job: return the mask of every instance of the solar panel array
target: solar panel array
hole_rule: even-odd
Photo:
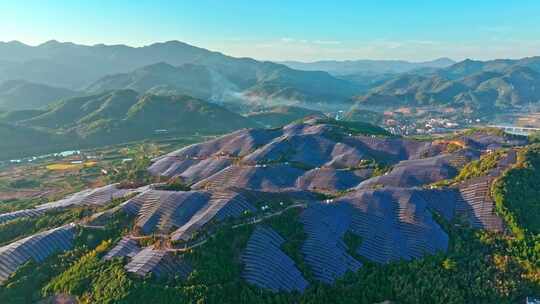
[[[282,237],[271,228],[258,226],[253,233],[248,241],[247,246],[241,257],[244,267],[242,275],[246,281],[261,288],[270,290],[274,292],[284,291],[289,292],[295,291],[302,292],[308,287],[308,283],[297,268],[293,260],[284,253],[279,247],[286,241]]]
[[[444,152],[447,146],[443,143],[424,141],[366,136],[354,136],[350,134],[342,134],[338,127],[313,121],[301,123],[293,123],[280,129],[258,129],[238,131],[211,141],[189,146],[156,159],[149,170],[153,175],[180,176],[189,183],[196,183],[220,171],[233,163],[239,163],[247,165],[282,162],[297,162],[306,166],[319,167],[329,166],[336,169],[353,168],[363,159],[382,158],[391,163],[406,160],[418,160],[428,157],[434,157]],[[504,138],[495,136],[474,134],[461,139],[475,148],[481,149],[492,143],[504,143],[509,141]],[[449,161],[451,165],[462,163],[458,157]],[[466,149],[453,154],[460,154],[467,153]]]
[[[232,191],[224,190],[219,191],[214,191],[208,203],[202,208],[186,223],[171,234],[171,240],[176,241],[181,240],[186,241],[192,238],[192,236],[209,222],[214,219],[221,221],[231,217],[239,217],[247,211],[253,213],[258,210],[253,205],[249,203],[243,195]]]
[[[457,168],[478,157],[481,150],[506,143],[506,138],[473,134],[462,139],[472,147],[449,154],[441,154],[448,149],[445,143],[341,134],[336,126],[320,124],[314,119],[305,123],[294,123],[280,129],[264,130],[241,130],[211,141],[190,146],[155,159],[149,170],[152,174],[179,178],[192,186],[193,191],[169,191],[155,190],[151,186],[134,189],[119,189],[118,185],[110,185],[73,194],[61,200],[41,205],[35,208],[0,214],[0,225],[18,218],[41,216],[46,210],[79,206],[103,206],[113,199],[139,193],[120,207],[136,217],[135,226],[145,235],[154,233],[169,234],[172,241],[189,241],[209,223],[258,211],[251,201],[281,201],[284,195],[287,202],[310,201],[309,207],[302,213],[301,218],[307,237],[301,249],[305,261],[318,281],[330,284],[349,271],[357,271],[363,264],[353,257],[344,241],[347,231],[361,238],[361,242],[355,253],[379,264],[416,258],[448,249],[448,236],[434,220],[430,212],[435,211],[448,220],[460,215],[468,218],[474,227],[498,231],[503,230],[503,221],[496,215],[490,189],[493,179],[516,162],[516,153],[512,149],[487,176],[472,179],[452,188],[440,189],[424,189],[419,187],[439,180],[454,177]],[[244,264],[243,278],[254,285],[274,291],[304,291],[309,285],[292,260],[280,248],[285,240],[269,227],[256,227],[241,258]],[[0,282],[7,280],[20,265],[31,259],[40,262],[55,252],[71,248],[74,235],[73,226],[68,225],[29,237],[0,248]],[[126,236],[103,258],[126,257],[130,260],[126,267],[127,271],[143,277],[152,273],[157,276],[178,275],[185,278],[192,270],[181,258],[164,249],[140,248],[136,240]],[[372,169],[356,169],[366,159],[383,159],[395,166],[387,175],[371,178]],[[348,190],[352,192],[333,200],[313,203],[316,194],[310,191],[334,193]]]
[[[174,228],[180,227],[186,223],[195,213],[206,205],[209,199],[209,194],[205,192],[188,191],[188,192],[167,191],[155,190],[149,190],[143,194],[144,200],[137,213],[137,217],[135,225],[145,234],[155,233],[153,232],[167,233]]]
[[[489,199],[479,199],[487,188],[480,183],[445,189],[423,189],[418,187],[455,176],[459,168],[472,159],[478,159],[481,149],[493,141],[498,142],[505,139],[470,136],[462,140],[471,143],[472,147],[447,154],[448,142],[407,140],[402,138],[386,138],[340,134],[336,126],[320,124],[314,120],[307,123],[294,123],[275,130],[242,130],[209,142],[194,145],[169,154],[157,160],[151,168],[153,174],[180,176],[184,181],[193,182],[192,189],[212,193],[212,199],[172,234],[172,240],[188,240],[211,220],[241,215],[245,211],[255,211],[244,195],[238,196],[238,192],[287,193],[314,191],[330,192],[353,191],[328,204],[314,203],[301,216],[308,237],[302,249],[306,261],[319,281],[330,283],[347,272],[357,270],[363,265],[350,255],[342,237],[348,231],[363,239],[356,252],[374,262],[387,263],[403,259],[408,260],[448,249],[448,236],[434,220],[431,212],[436,211],[449,221],[461,212],[468,215],[479,226],[490,229],[498,227],[498,218],[493,214]],[[382,176],[370,178],[372,171],[354,169],[366,159],[382,159],[395,165],[392,171]],[[144,204],[133,204],[133,209],[139,212]]]
[[[56,201],[39,205],[34,208],[21,210],[4,214],[0,214],[0,224],[8,222],[19,218],[32,217],[36,217],[42,215],[45,211],[50,210],[67,208],[77,206],[104,206],[112,200],[124,197],[130,194],[142,191],[141,189],[119,189],[116,184],[114,184],[94,189],[89,189],[69,195],[66,198]]]
[[[429,143],[408,140],[349,136],[341,141],[335,137],[336,127],[322,124],[294,123],[281,129],[265,130],[242,130],[208,142],[193,145],[168,154],[155,160],[149,170],[153,175],[179,176],[189,183],[196,183],[212,175],[239,160],[242,164],[249,165],[261,164],[271,162],[296,162],[313,167],[328,166],[338,169],[355,167],[363,159],[369,158],[373,154],[379,155],[383,153],[393,159],[400,160],[407,159],[409,155],[420,150],[429,148]]]
[[[444,151],[445,145],[432,142],[403,139],[345,135],[336,137],[336,126],[322,124],[294,123],[280,129],[266,130],[242,130],[211,141],[187,147],[157,159],[149,169],[154,175],[179,176],[187,183],[193,183],[193,189],[220,189],[234,187],[265,191],[281,191],[289,189],[320,190],[327,192],[335,192],[351,189],[363,181],[361,188],[371,188],[379,184],[398,187],[409,187],[427,184],[440,180],[453,177],[457,172],[454,167],[460,165],[464,159],[475,156],[472,150],[461,150],[450,155],[438,155]],[[390,162],[404,161],[396,166],[388,175],[366,180],[367,175],[349,173],[353,171],[328,171],[356,168],[361,161],[373,158],[383,158]],[[322,167],[320,172],[306,172],[291,164],[300,164],[307,167]],[[326,190],[323,184],[328,185]]]
[[[504,230],[504,223],[500,217],[496,214],[495,204],[491,195],[491,187],[495,178],[499,176],[517,161],[517,154],[515,150],[509,150],[507,154],[498,162],[496,167],[490,170],[486,176],[476,177],[461,183],[454,189],[439,190],[439,192],[452,193],[455,197],[453,201],[453,214],[467,219],[473,228],[485,229],[493,231],[500,231]],[[436,199],[434,199],[429,202],[434,209],[440,212],[448,219],[448,213],[450,212],[449,203],[444,200],[442,205],[440,201],[436,204],[430,202]],[[442,206],[446,206],[443,211],[437,208]],[[448,196],[440,196],[441,199]]]
[[[450,155],[433,156],[441,152],[442,146],[433,143],[391,138],[378,138],[366,136],[344,136],[338,140],[333,136],[335,127],[313,123],[293,123],[281,129],[267,130],[242,130],[209,142],[190,146],[157,159],[149,169],[153,175],[178,176],[188,183],[196,183],[193,188],[212,190],[182,192],[147,189],[119,189],[116,184],[73,194],[61,200],[41,205],[35,208],[0,214],[0,224],[19,218],[41,216],[46,210],[76,206],[102,206],[114,199],[139,192],[139,195],[122,205],[126,212],[137,215],[136,224],[144,234],[173,232],[172,240],[187,240],[213,219],[220,221],[258,210],[244,196],[231,188],[271,192],[288,192],[304,190],[340,191],[354,188],[369,175],[368,171],[359,172],[341,169],[353,167],[366,157],[377,156],[400,162],[386,175],[364,181],[350,194],[338,199],[329,205],[315,203],[303,213],[302,220],[308,237],[302,248],[306,260],[318,280],[330,283],[348,271],[355,271],[361,267],[361,263],[348,254],[342,238],[347,230],[363,238],[357,253],[375,262],[386,263],[401,259],[411,259],[446,249],[448,237],[434,221],[429,210],[436,211],[451,220],[455,215],[467,216],[474,227],[499,231],[504,228],[502,220],[496,215],[493,201],[489,192],[492,180],[516,161],[516,153],[512,150],[488,176],[469,180],[455,189],[430,190],[422,189],[398,189],[391,186],[412,187],[451,177],[457,172],[453,169],[478,156],[477,151],[465,149]],[[56,250],[65,250],[71,246],[72,228],[62,228],[39,234],[0,248],[0,279],[5,280],[20,264],[32,258],[38,262]],[[135,241],[127,238],[122,240],[106,255],[107,259],[117,256],[133,257],[130,268],[137,273],[153,272],[166,273],[170,269],[151,266],[168,260],[171,254],[147,248],[141,251]],[[282,239],[271,230],[260,228],[252,237],[253,250],[259,250],[263,239],[269,242],[268,246],[284,255],[279,249]],[[504,138],[474,135],[463,140],[480,149],[504,142]],[[295,276],[280,279],[295,281],[289,288],[280,286],[276,280],[267,287],[274,290],[301,290],[305,288],[301,279]],[[323,166],[308,171],[292,166],[289,162],[312,166]],[[378,184],[385,185],[383,189],[369,189]],[[270,160],[280,164],[265,165]],[[285,256],[283,263],[289,265]]]
[[[2,214],[0,214],[0,224],[2,224],[21,218],[36,217],[42,215],[44,212],[44,210],[38,209],[23,209],[25,210],[21,210]]]
[[[128,237],[124,237],[118,242],[116,246],[109,251],[104,257],[105,260],[110,260],[117,257],[126,257],[131,258],[138,254],[141,250],[137,241]]]
[[[192,189],[221,189],[233,187],[266,191],[280,191],[284,189],[294,189],[295,185],[296,179],[305,173],[304,170],[283,164],[276,164],[274,165],[262,165],[256,166],[238,165],[230,166],[216,174],[193,185]]]
[[[408,159],[417,159],[422,157],[420,156],[427,153],[431,147],[431,143],[427,142],[405,140],[400,138],[383,138],[367,136],[354,136],[346,140],[361,146],[363,150],[367,151],[370,155],[374,155],[379,158],[383,158],[390,162],[396,162]]]
[[[224,157],[213,157],[202,160],[186,169],[182,173],[175,175],[182,179],[186,184],[190,184],[194,183],[211,176],[219,172],[229,166],[232,165],[233,161],[232,159]]]
[[[171,253],[164,250],[155,249],[151,247],[146,247],[136,254],[125,267],[126,271],[134,274],[140,277],[145,277],[151,274],[157,277],[175,277],[186,278],[191,273],[192,269],[181,257],[175,256]]]
[[[458,190],[453,188],[446,188],[444,189],[420,189],[416,190],[418,194],[426,201],[428,208],[441,215],[445,220],[450,221],[453,219],[456,213],[457,202],[462,198]]]
[[[453,159],[452,155],[440,155],[432,157],[420,159],[402,161],[394,166],[391,171],[384,175],[372,178],[361,183],[358,187],[360,189],[367,189],[379,185],[383,185],[386,187],[414,187],[433,183],[440,180],[452,178],[459,172],[450,164],[450,160]]]
[[[236,165],[230,166],[206,179],[200,181],[192,186],[193,189],[201,189],[209,190],[229,188],[233,187],[237,188],[270,192],[279,192],[295,190],[315,190],[329,192],[336,192],[346,190],[355,187],[362,181],[369,177],[372,172],[372,169],[356,170],[350,170],[336,169],[328,167],[318,168],[307,171],[284,164],[270,164],[268,165]]]
[[[296,188],[314,191],[336,193],[334,192],[343,191],[354,187],[364,180],[370,177],[373,171],[372,169],[346,170],[340,170],[328,167],[314,169],[307,172],[296,180]]]
[[[221,221],[230,217],[239,217],[247,211],[256,213],[257,209],[247,201],[245,197],[238,193],[231,190],[223,189],[210,192],[204,191],[189,191],[185,192],[152,190],[148,190],[132,198],[122,205],[122,208],[129,214],[137,216],[136,225],[143,234],[160,233],[168,233],[173,230],[175,231],[171,235],[171,240],[188,240],[207,223],[214,219]]]
[[[0,283],[4,282],[22,265],[30,260],[37,262],[41,262],[54,253],[71,249],[73,245],[73,241],[75,234],[75,226],[71,224],[39,233],[17,241],[5,246],[0,247]]]
[[[236,166],[230,166],[213,175],[208,178],[203,180],[196,183],[191,187],[194,189],[221,189],[229,187],[232,185],[239,186],[238,181],[248,168],[244,167]]]
[[[462,138],[468,145],[480,150],[486,149],[490,146],[496,145],[500,147],[503,144],[511,142],[503,136],[492,134],[488,134],[481,132],[476,132],[476,133],[466,136]]]
[[[244,158],[245,161],[250,163],[275,162],[285,159],[289,161],[298,162],[313,167],[321,166],[333,159],[333,149],[337,146],[335,142],[329,139],[324,136],[324,130],[320,133],[316,134],[310,133],[306,134],[302,132],[298,134],[290,134],[280,137],[258,149],[254,152]]]
[[[99,188],[86,190],[73,194],[61,200],[41,205],[37,208],[49,209],[53,209],[70,207],[74,205],[79,206],[102,206],[114,199],[121,198],[133,193],[140,191],[139,189],[119,189],[116,183]]]
[[[457,204],[457,214],[468,218],[473,227],[495,231],[501,231],[505,228],[502,219],[496,214],[494,201],[491,197],[490,191],[493,180],[493,177],[487,176],[472,179],[460,185],[459,189],[461,197]]]
[[[408,260],[441,251],[446,251],[448,244],[448,236],[434,220],[431,215],[427,201],[414,190],[395,188],[359,191],[353,193],[328,204],[313,204],[303,213],[302,218],[308,238],[303,248],[306,261],[312,268],[317,279],[329,283],[342,276],[349,270],[355,271],[362,265],[347,253],[347,248],[343,241],[343,235],[348,231],[361,237],[362,241],[357,250],[358,254],[372,261],[379,263],[387,263],[403,259]]]
[[[307,238],[302,247],[305,262],[309,265],[316,279],[325,283],[332,283],[337,279],[341,277],[348,271],[355,272],[363,265],[346,252],[348,249],[342,238],[351,225],[350,208],[345,205],[329,205],[316,203],[312,205],[302,213],[301,222],[303,223]]]
[[[252,129],[250,130],[240,130],[213,140],[206,142],[189,146],[155,159],[148,171],[152,174],[172,177],[180,174],[186,170],[191,166],[198,164],[202,161],[212,158],[217,159],[230,158],[234,158],[248,154],[282,134],[282,130]]]
[[[156,200],[159,200],[159,196],[156,195],[152,189],[148,189],[131,198],[125,202],[121,204],[121,208],[130,215],[135,216],[137,215],[144,204],[151,202],[156,203]]]
[[[490,176],[496,177],[500,175],[507,169],[513,165],[517,162],[517,152],[514,150],[510,150],[497,164],[496,168],[490,170],[489,175]]]
[[[177,157],[170,157],[166,156],[157,161],[150,166],[148,170],[151,174],[156,175],[168,177],[172,177],[177,175],[181,173],[187,169],[191,166],[196,164],[200,161],[192,159],[180,159]]]
[[[350,230],[363,238],[357,253],[375,262],[386,263],[403,259],[408,260],[421,257],[425,255],[447,250],[448,242],[448,236],[433,218],[426,201],[412,189],[385,188],[376,190],[360,191],[336,200],[339,203],[350,204],[353,208]]]

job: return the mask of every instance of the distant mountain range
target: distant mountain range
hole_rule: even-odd
[[[412,62],[400,60],[355,60],[337,61],[333,60],[309,62],[289,61],[281,62],[284,64],[294,69],[308,71],[325,71],[331,74],[336,75],[372,74],[384,74],[391,73],[393,74],[409,72],[414,70],[428,68],[442,68],[450,66],[456,63],[456,62],[448,58],[440,58],[432,61],[420,62]]]
[[[445,105],[483,114],[484,115],[498,110],[516,108],[540,102],[540,56],[518,60],[497,60],[484,62],[480,61],[466,60],[430,73],[411,73],[401,74],[393,77],[371,90],[366,94],[358,97],[356,108],[437,105]]]
[[[235,58],[177,41],[158,43],[143,47],[131,47],[123,45],[100,45],[88,46],[50,41],[35,47],[16,42],[0,43],[0,111],[23,110],[44,108],[53,102],[67,97],[94,95],[117,90],[133,90],[142,95],[146,94],[168,96],[185,95],[249,112],[250,107],[285,105],[299,106],[328,111],[348,109],[356,102],[355,108],[386,107],[409,105],[443,105],[465,107],[473,111],[485,109],[490,111],[538,102],[538,74],[540,70],[540,59],[536,57],[514,60],[473,61],[467,60],[456,63],[447,57],[425,62],[363,60],[349,61],[289,62],[279,63],[263,62],[248,58]]]
[[[257,70],[241,72],[237,75],[208,66],[192,64],[184,64],[176,67],[162,62],[140,68],[128,73],[124,73],[106,76],[91,84],[86,90],[90,92],[100,92],[119,89],[132,89],[142,93],[147,93],[163,95],[173,95],[184,94],[219,103],[226,102],[234,102],[258,104],[311,104],[320,103],[330,105],[334,103],[348,102],[352,95],[359,92],[356,85],[349,81],[335,78],[324,72],[309,72],[297,71],[283,66],[270,63],[259,63],[253,68]],[[253,73],[253,79],[247,77],[249,73]],[[247,78],[239,79],[242,75]]]
[[[35,47],[16,42],[0,43],[0,81],[17,79],[75,90],[88,90],[95,92],[113,89],[136,89],[141,93],[156,93],[192,94],[196,97],[220,101],[237,100],[266,103],[276,102],[293,104],[318,102],[325,105],[350,101],[350,96],[361,91],[357,85],[349,80],[335,78],[326,72],[298,71],[281,64],[262,62],[247,58],[235,58],[176,41],[172,41],[136,48],[123,45],[102,45],[88,46],[50,41]]]
[[[5,151],[31,151],[33,144],[44,140],[55,147],[64,144],[93,146],[155,137],[158,130],[174,135],[201,133],[223,133],[247,127],[265,126],[276,127],[306,116],[351,109],[344,118],[379,124],[383,119],[380,110],[406,106],[444,106],[483,116],[540,102],[540,57],[525,58],[520,60],[464,61],[456,63],[445,58],[427,62],[414,63],[403,61],[324,61],[312,63],[285,62],[288,65],[245,58],[236,58],[176,41],[165,42],[137,48],[121,45],[102,45],[88,46],[51,41],[34,47],[17,42],[0,43],[0,126],[5,134],[20,134],[21,141],[9,140],[4,144]]]
[[[37,109],[45,107],[51,103],[59,100],[60,99],[77,95],[78,93],[68,89],[53,87],[41,84],[33,83],[22,80],[13,80],[0,83],[0,110],[10,111],[13,110],[20,110]]]
[[[144,66],[161,62],[167,62],[175,66],[188,63],[219,62],[230,58],[224,55],[188,45],[177,41],[158,43],[143,47],[136,48],[123,45],[102,45],[86,46],[67,42],[63,43],[53,40],[37,46],[29,46],[16,41],[5,43],[0,43],[0,80],[20,79],[57,86],[78,89],[83,88],[105,75],[128,72]]]

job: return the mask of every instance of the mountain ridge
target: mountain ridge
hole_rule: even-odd
[[[67,97],[71,97],[80,93],[71,90],[37,83],[30,82],[23,80],[11,80],[0,83],[0,110],[27,110],[44,108],[56,101]]]
[[[295,69],[312,71],[315,70],[325,71],[335,75],[342,76],[363,73],[374,73],[378,74],[391,73],[401,73],[413,71],[413,70],[423,68],[438,68],[447,67],[457,62],[444,56],[440,58],[428,61],[414,62],[402,60],[373,60],[369,59],[351,60],[345,60],[341,61],[337,60],[322,60],[309,62],[295,61],[285,61],[281,63]]]
[[[507,59],[482,62],[483,61],[466,60],[428,74],[421,74],[407,73],[398,75],[369,90],[366,94],[357,97],[356,107],[368,106],[379,106],[383,105],[387,107],[414,106],[439,105],[450,105],[456,107],[464,107],[476,112],[480,112],[484,115],[492,113],[498,110],[517,108],[540,102],[540,57],[531,57],[518,60]]]
[[[257,122],[228,110],[224,107],[185,95],[177,96],[161,96],[149,94],[141,94],[132,90],[117,90],[98,94],[68,98],[53,104],[45,110],[27,110],[4,113],[0,114],[1,133],[16,139],[2,142],[0,157],[20,157],[35,153],[54,152],[60,149],[72,149],[84,147],[93,147],[156,138],[192,135],[216,135],[241,129],[260,126]]]
[[[245,99],[248,94],[251,103],[256,99],[262,102],[271,101],[270,99],[291,99],[291,90],[302,102],[314,99],[324,99],[325,104],[347,101],[354,92],[359,93],[358,86],[350,81],[336,78],[325,72],[298,71],[283,65],[267,61],[259,61],[249,58],[237,58],[177,41],[171,41],[135,48],[123,45],[102,45],[88,46],[51,41],[35,47],[20,44],[0,44],[0,80],[19,79],[74,89],[104,87],[108,89],[127,89],[129,85],[106,85],[106,81],[129,82],[125,78],[148,66],[164,69],[164,63],[177,68],[184,65],[201,66],[207,69],[206,83],[212,80],[216,83],[223,83],[222,91],[234,89],[231,94],[218,94],[214,99],[231,95]],[[192,95],[201,98],[208,98],[208,94],[195,94],[182,88],[178,93]],[[190,74],[186,72],[181,75],[184,81],[189,80]],[[170,83],[161,83],[167,90],[173,88]],[[312,78],[319,83],[323,81],[324,85],[312,85]],[[153,77],[160,78],[154,72]],[[204,85],[200,90],[205,90]],[[147,71],[150,75],[153,71]],[[156,85],[161,84],[157,80]],[[144,89],[141,93],[147,93]]]

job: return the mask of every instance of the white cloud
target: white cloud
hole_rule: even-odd
[[[499,34],[503,34],[508,33],[512,31],[512,27],[499,25],[500,26],[484,26],[477,28],[482,32],[486,32]]]
[[[289,44],[296,43],[309,44],[330,45],[338,45],[342,43],[341,41],[333,40],[315,40],[299,39],[288,37],[284,37],[279,39],[279,42]],[[273,42],[276,43],[276,41]]]
[[[339,45],[343,43],[341,41],[329,40],[317,40],[313,41],[314,44],[329,45]]]
[[[285,43],[289,43],[296,42],[296,39],[287,37],[283,38],[281,38],[280,41]]]
[[[311,40],[288,37],[271,40],[247,41],[236,43],[222,43],[216,49],[230,55],[244,57],[252,57],[257,59],[278,61],[289,60],[312,61],[331,59],[342,60],[369,59],[399,59],[413,61],[424,61],[443,57],[447,57],[457,60],[468,58],[483,60],[499,58],[520,58],[529,56],[540,55],[540,40],[532,41],[527,41],[507,39],[487,40],[481,41],[451,42],[432,40],[413,40],[409,39],[399,40],[384,39],[384,38],[368,41],[340,41],[317,39]]]

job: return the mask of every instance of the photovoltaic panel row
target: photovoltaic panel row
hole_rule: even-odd
[[[274,292],[283,291],[290,292],[295,291],[302,292],[308,287],[308,283],[297,268],[293,260],[284,253],[280,248],[285,241],[281,236],[272,229],[267,227],[258,226],[253,233],[248,241],[247,246],[241,257],[244,268],[242,275],[246,281],[261,288],[270,290]]]
[[[38,263],[43,262],[46,258],[55,253],[68,250],[72,248],[75,234],[75,226],[71,224],[36,234],[7,245],[0,248],[0,283],[4,282],[22,265],[28,261],[32,260]]]

